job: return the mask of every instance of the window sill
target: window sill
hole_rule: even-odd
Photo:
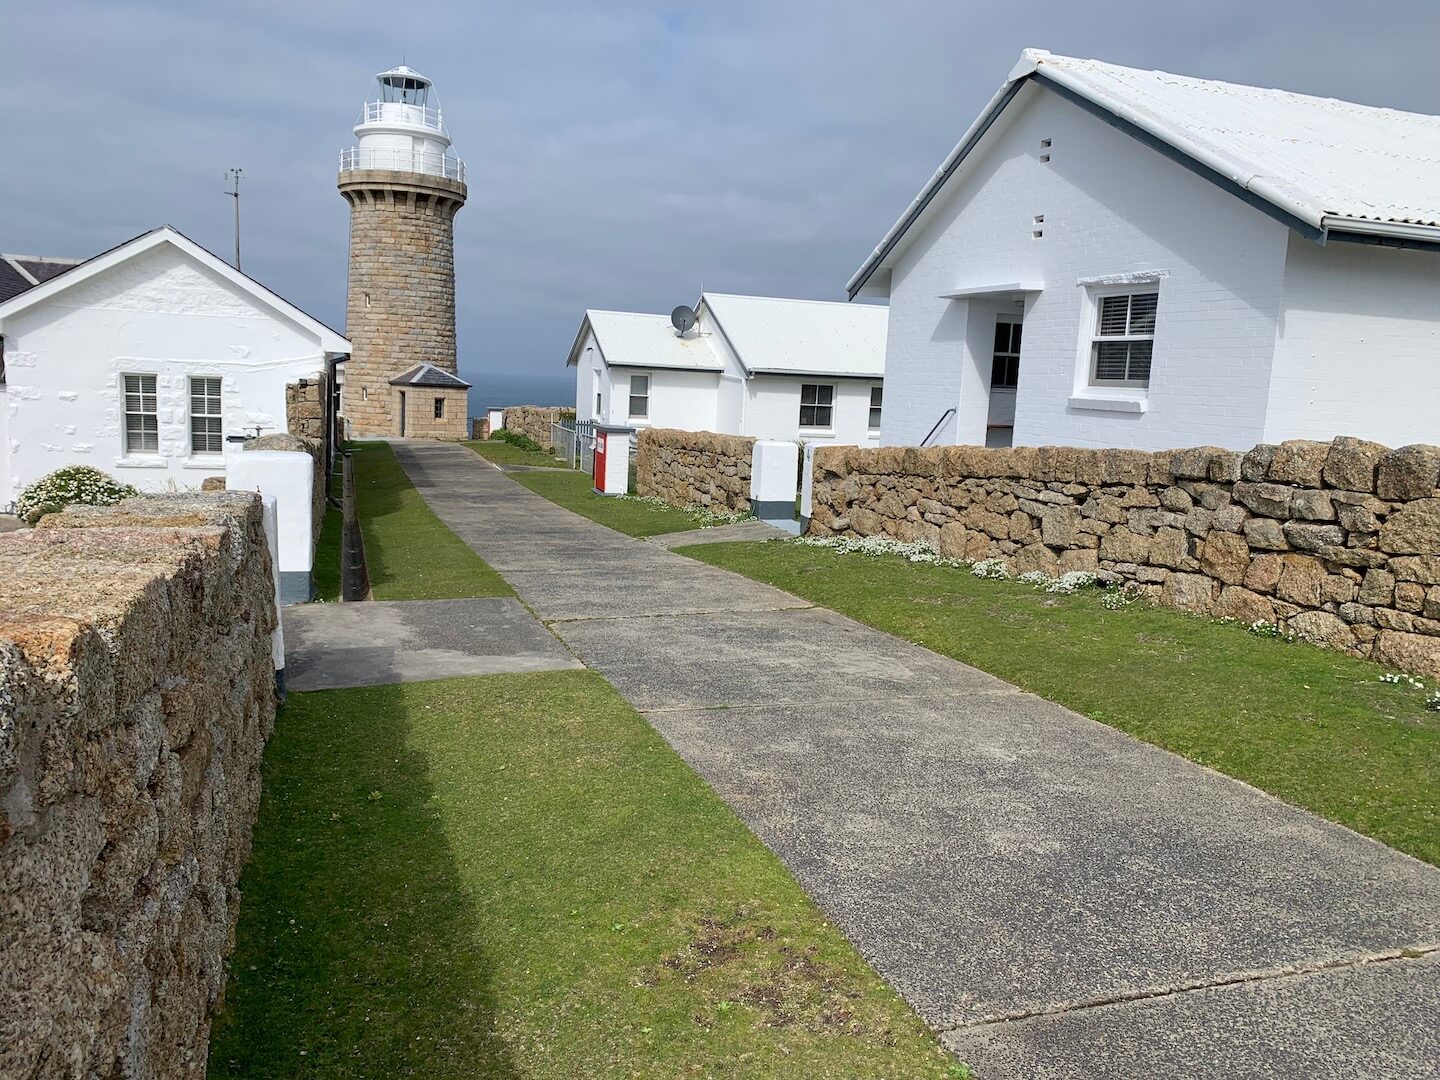
[[[114,465],[118,468],[147,469],[164,469],[168,467],[168,462],[162,457],[157,455],[144,457],[129,456],[114,459]]]
[[[1086,394],[1069,397],[1068,404],[1070,408],[1090,411],[1111,412],[1135,415],[1143,414],[1147,409],[1147,399],[1142,396],[1122,396],[1111,394]]]
[[[800,436],[829,437],[835,437],[835,429],[809,428],[802,427],[798,429]]]
[[[208,457],[196,456],[182,460],[179,464],[182,469],[206,470],[213,471],[218,468],[223,471],[225,467],[224,454],[216,454]]]

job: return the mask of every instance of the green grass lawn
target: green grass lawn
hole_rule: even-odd
[[[776,859],[617,693],[593,672],[565,672],[474,678],[292,695],[265,755],[262,800],[225,1005],[213,1031],[209,1075],[213,1078],[365,1077],[468,1078],[940,1078],[964,1075],[906,1005],[875,975]]]
[[[342,516],[340,509],[328,506],[321,532],[316,542],[312,574],[312,589],[315,601],[339,602],[341,592],[340,567],[341,556]],[[334,490],[339,491],[338,473]]]
[[[528,450],[499,439],[493,439],[484,441],[469,441],[464,444],[491,462],[502,465],[529,465],[560,468],[564,467],[564,463],[547,452]]]
[[[432,513],[411,483],[387,442],[352,443],[356,481],[356,499],[373,597],[378,600],[432,599],[514,595],[508,584]]]
[[[1085,715],[1242,780],[1431,863],[1440,864],[1440,713],[1425,710],[1422,692],[1377,681],[1386,668],[1311,646],[1255,637],[1238,627],[1138,603],[1114,612],[1103,608],[1098,589],[1061,597],[1015,583],[977,579],[967,571],[775,542],[715,544],[681,549],[683,554],[747,575],[978,667]]]
[[[567,471],[552,473],[514,473],[511,478],[558,505],[626,534],[639,537],[691,530],[702,526],[684,510],[655,506],[634,500],[594,494],[592,477],[580,472]]]

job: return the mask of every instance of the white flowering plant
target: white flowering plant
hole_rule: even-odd
[[[844,537],[837,536],[825,537],[802,536],[791,539],[787,542],[833,550],[839,555],[858,554],[870,557],[890,556],[903,558],[912,563],[922,563],[957,568],[967,566],[963,561],[943,557],[933,545],[918,541],[913,542],[901,541],[888,536]]]
[[[23,489],[16,501],[16,514],[24,521],[33,524],[46,514],[56,512],[74,504],[108,506],[139,493],[133,486],[119,482],[102,471],[89,466],[67,466],[49,474]]]
[[[693,520],[702,528],[706,528],[738,523],[752,518],[753,514],[736,511],[721,511],[698,506],[675,507],[658,497],[623,494],[616,497],[622,500],[639,503],[657,509],[678,510]]]

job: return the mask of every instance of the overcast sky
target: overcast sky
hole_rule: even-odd
[[[337,160],[378,71],[404,59],[434,80],[457,151],[468,163],[469,201],[455,223],[460,364],[482,394],[486,372],[557,375],[586,306],[663,312],[708,290],[841,299],[845,282],[1001,83],[1023,47],[1440,113],[1434,46],[1440,39],[1440,4],[1430,1],[1343,3],[1216,0],[1201,4],[1035,2],[988,6],[955,0],[727,0],[723,3],[597,2],[439,3],[426,0],[171,0],[151,3],[53,1],[5,5],[0,27],[7,69],[0,171],[0,251],[84,257],[166,222],[227,258],[232,248],[231,203],[222,193],[226,168],[243,166],[244,270],[326,322],[343,329],[347,211],[334,186]]]

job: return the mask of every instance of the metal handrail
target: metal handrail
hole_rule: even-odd
[[[948,419],[956,413],[956,408],[950,407],[939,419],[919,445],[924,448]]]
[[[339,171],[369,169],[401,171],[440,176],[463,182],[465,178],[465,164],[459,158],[444,154],[406,150],[387,147],[372,148],[352,147],[339,152]]]
[[[385,121],[398,122],[421,127],[443,134],[443,116],[440,109],[400,102],[371,101],[364,104],[363,111],[363,123],[369,124]]]

